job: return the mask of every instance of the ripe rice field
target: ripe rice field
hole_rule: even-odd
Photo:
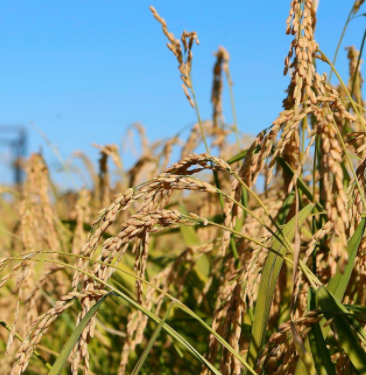
[[[1,374],[55,375],[59,374],[120,375],[128,374],[305,375],[366,375],[366,120],[363,96],[362,57],[366,32],[360,47],[348,47],[345,52],[338,48],[349,23],[354,17],[362,16],[364,0],[354,1],[335,55],[327,57],[315,39],[317,7],[311,0],[291,0],[285,30],[291,45],[283,67],[289,82],[285,95],[278,100],[278,117],[255,137],[240,133],[237,123],[229,52],[222,46],[215,53],[211,99],[212,119],[202,119],[191,76],[194,49],[199,47],[199,31],[184,31],[179,38],[171,32],[166,21],[154,7],[149,7],[156,26],[162,30],[160,43],[166,43],[178,70],[187,105],[193,107],[197,117],[187,139],[182,140],[179,134],[152,144],[148,143],[143,125],[134,125],[131,130],[139,135],[141,154],[133,167],[125,169],[117,145],[96,145],[100,152],[97,168],[85,153],[76,155],[93,182],[91,187],[65,192],[58,189],[41,154],[33,154],[23,162],[26,178],[22,186],[0,186],[1,233],[0,272],[0,350]],[[337,56],[346,52],[349,64],[349,76],[341,77],[336,68]],[[225,123],[222,95],[225,89],[229,92],[233,124]],[[317,70],[320,61],[328,66],[332,74]],[[171,161],[178,149],[178,162]],[[337,83],[330,84],[330,74]]]

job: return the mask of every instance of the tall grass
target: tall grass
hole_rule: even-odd
[[[53,183],[46,164],[41,155],[33,154],[24,164],[28,176],[23,186],[2,189],[0,323],[1,373],[14,375],[27,374],[188,374],[341,374],[366,374],[366,280],[365,197],[366,143],[365,108],[362,94],[361,55],[354,47],[348,47],[349,80],[340,78],[335,66],[338,47],[332,63],[315,41],[316,10],[311,0],[292,0],[286,31],[293,38],[283,73],[290,75],[290,82],[278,117],[254,138],[241,134],[236,119],[229,53],[221,46],[215,55],[212,90],[213,120],[202,120],[191,76],[194,44],[199,44],[197,33],[184,31],[179,40],[170,32],[166,22],[152,6],[151,11],[158,22],[178,63],[184,93],[197,114],[197,122],[183,143],[180,130],[172,138],[150,145],[140,124],[131,127],[140,135],[142,153],[133,167],[126,171],[116,145],[96,146],[100,151],[98,170],[85,154],[74,153],[90,176],[92,187],[62,194]],[[224,86],[229,88],[234,124],[226,124],[222,100]],[[318,74],[316,59],[326,62],[339,83],[331,86],[326,74]],[[364,0],[353,3],[341,40],[349,22],[358,15]],[[181,153],[180,160],[168,167],[174,150]],[[193,153],[203,142],[206,153]]]

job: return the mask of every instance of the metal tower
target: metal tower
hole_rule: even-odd
[[[13,171],[13,180],[15,185],[19,185],[23,182],[25,174],[22,168],[21,163],[25,159],[27,151],[27,133],[26,129],[22,126],[0,125],[0,145],[4,145],[10,148],[11,152],[11,164]]]

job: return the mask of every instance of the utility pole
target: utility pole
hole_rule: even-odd
[[[11,166],[13,170],[13,181],[15,185],[21,185],[24,180],[25,173],[22,167],[22,161],[25,159],[27,151],[27,133],[26,128],[22,126],[0,125],[0,144],[10,148],[11,152]]]

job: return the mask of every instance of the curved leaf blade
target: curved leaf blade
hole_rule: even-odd
[[[312,355],[317,372],[321,375],[336,375],[334,364],[332,363],[329,351],[326,345],[322,331],[319,322],[312,325],[311,329],[309,332],[308,337],[310,346],[310,350]],[[314,291],[310,289],[309,293],[309,297],[308,310],[316,310],[316,296]],[[305,367],[303,364],[304,369],[305,371]]]
[[[329,282],[327,288],[328,291],[335,296],[338,300],[342,300],[350,279],[351,275],[358,249],[364,233],[365,229],[365,218],[363,218],[359,224],[355,232],[352,237],[349,241],[347,247],[348,256],[349,260],[342,275],[338,269],[336,274]],[[307,373],[305,367],[301,361],[299,361],[296,368],[295,375],[303,375]],[[327,326],[321,328],[323,338],[325,338],[331,327]],[[305,347],[309,350],[309,342],[310,341],[306,340]]]
[[[72,350],[76,344],[80,337],[83,331],[93,316],[97,311],[108,296],[115,294],[114,292],[110,292],[105,295],[97,302],[93,305],[84,317],[77,326],[69,338],[67,342],[63,348],[59,356],[53,365],[51,371],[50,369],[49,375],[59,375],[59,374],[67,361],[70,355]]]
[[[255,367],[259,357],[265,338],[269,315],[272,302],[277,281],[283,262],[283,258],[271,252],[268,255],[265,265],[263,269],[259,287],[257,303],[255,309],[251,340],[248,352],[247,361],[250,367]],[[282,230],[283,233],[291,243],[295,235],[296,216],[286,224]],[[299,226],[301,227],[310,214],[315,204],[309,204],[299,212],[298,218]],[[283,255],[286,255],[286,250],[276,238],[273,244],[272,248]]]
[[[137,363],[131,375],[138,375],[148,355],[151,350],[163,327],[167,319],[174,304],[174,301],[172,301],[169,306],[166,312],[160,322],[156,328],[145,349]]]
[[[318,304],[327,319],[333,319],[333,322],[337,329],[340,345],[343,349],[352,363],[359,375],[363,375],[366,374],[366,354],[359,341],[347,318],[344,314],[348,312],[346,308],[338,301],[332,295],[323,285],[317,289],[316,296]]]

